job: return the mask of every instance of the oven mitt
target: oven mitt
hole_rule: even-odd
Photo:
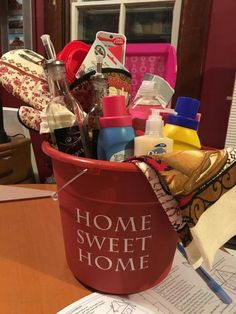
[[[26,106],[21,106],[18,111],[18,117],[20,121],[26,128],[39,131],[41,119],[40,117],[41,113],[46,107],[51,98],[51,95],[49,91],[47,81],[42,64],[44,59],[42,56],[28,49],[16,49],[3,54],[0,60],[0,81],[3,87],[11,94],[26,103]]]
[[[43,133],[48,132],[45,121],[45,111],[48,103],[51,99],[51,95],[49,91],[47,79],[43,67],[44,57],[28,49],[18,49],[5,53],[0,60],[0,81],[2,85],[9,93],[25,102],[27,106],[21,106],[18,111],[18,116],[19,120],[26,128]],[[79,41],[72,41],[66,45],[63,49],[57,56],[58,59],[64,61],[66,66],[66,77],[69,83],[75,80],[75,74],[91,46]]]

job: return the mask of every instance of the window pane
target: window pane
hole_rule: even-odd
[[[167,42],[167,43],[171,42],[171,33],[173,14],[173,4],[168,5],[164,7],[156,6],[153,5],[149,7],[146,6],[144,7],[141,6],[137,7],[128,7],[127,10],[125,30],[128,42]]]
[[[100,8],[93,9],[95,8],[79,8],[78,11],[79,16],[78,35],[78,39],[90,43],[94,41],[96,33],[99,31],[106,31],[118,33],[119,15],[119,8],[107,8],[103,6],[100,10]]]
[[[8,1],[8,40],[9,50],[18,49],[24,48],[24,39],[23,18],[23,5],[22,0],[17,0],[19,1]]]

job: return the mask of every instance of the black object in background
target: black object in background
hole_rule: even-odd
[[[0,144],[10,142],[10,138],[7,135],[4,128],[3,115],[3,107],[1,99],[1,96],[0,98]]]

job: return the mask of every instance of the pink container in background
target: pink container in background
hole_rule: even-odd
[[[171,269],[177,242],[177,235],[169,221],[167,216],[158,201],[147,180],[138,168],[134,164],[103,161],[77,157],[60,152],[52,148],[48,143],[43,142],[43,150],[52,160],[56,182],[59,189],[81,171],[87,168],[87,172],[75,180],[59,192],[59,202],[67,261],[72,272],[78,280],[86,285],[99,291],[116,294],[124,294],[135,293],[150,288],[163,280]]]
[[[133,100],[143,80],[146,73],[151,73],[159,76],[165,79],[170,85],[173,89],[175,87],[177,72],[177,59],[175,47],[170,44],[166,43],[128,43],[126,46],[126,66],[132,76],[132,81],[131,100]]]
[[[146,121],[151,112],[151,108],[160,109],[164,112],[162,114],[164,122],[166,118],[169,108],[162,108],[161,105],[142,105],[141,103],[134,107],[134,99],[143,81],[146,74],[153,74],[161,77],[167,81],[172,88],[175,87],[177,72],[177,59],[175,47],[168,43],[129,43],[126,47],[126,66],[132,76],[131,101],[129,107],[129,111],[132,117],[132,123],[136,133],[136,135],[140,135],[144,133]]]

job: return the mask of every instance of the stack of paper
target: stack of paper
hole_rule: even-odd
[[[172,269],[166,279],[158,285],[141,293],[130,295],[126,297],[122,296],[106,295],[98,293],[94,293],[70,305],[57,313],[58,314],[126,314],[155,314],[159,313],[172,314],[197,314],[202,313],[206,314],[231,313],[236,313],[236,261],[235,257],[222,251],[217,252],[214,267],[209,273],[233,299],[233,303],[229,305],[223,303],[209,288],[206,284],[196,272],[188,263],[184,257],[177,251],[175,257]]]

